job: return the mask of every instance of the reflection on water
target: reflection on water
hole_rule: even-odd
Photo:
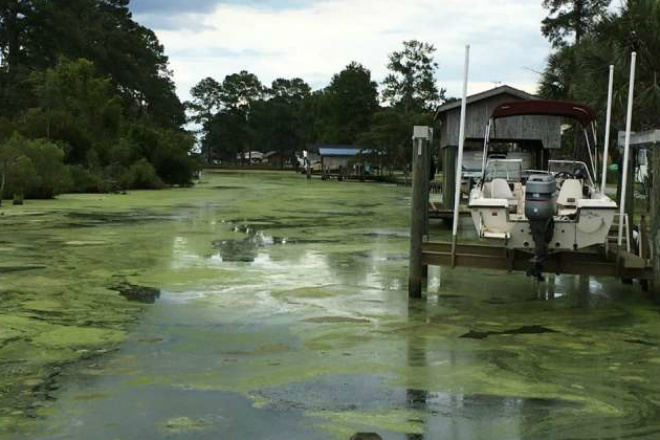
[[[408,340],[408,366],[414,368],[421,368],[423,372],[428,372],[426,354],[427,350],[425,346],[425,341],[412,333]],[[424,424],[423,432],[427,431],[426,426],[428,422],[427,400],[429,396],[429,391],[422,389],[408,388],[406,392],[407,404],[412,411],[423,415],[419,421]],[[408,308],[408,319],[412,322],[426,322],[426,309],[421,301],[410,301]],[[405,436],[407,440],[423,440],[425,436],[421,433],[409,433]]]
[[[516,274],[431,267],[425,299],[408,303],[406,291],[408,189],[376,185],[310,181],[295,175],[207,175],[208,186],[186,192],[186,216],[174,204],[168,216],[176,221],[122,225],[131,235],[126,247],[149,247],[152,251],[143,266],[129,268],[132,283],[159,287],[164,292],[159,302],[149,309],[120,352],[70,375],[40,430],[25,439],[60,439],[263,438],[288,440],[347,439],[355,432],[378,432],[385,440],[422,439],[470,440],[475,439],[530,440],[616,438],[656,439],[660,431],[660,392],[656,382],[660,369],[660,333],[657,309],[631,287],[585,277],[550,277],[543,285]],[[103,256],[121,260],[122,252]]]

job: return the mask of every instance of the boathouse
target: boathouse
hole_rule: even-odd
[[[523,169],[545,169],[550,156],[549,150],[558,150],[561,146],[561,131],[562,117],[527,115],[498,120],[490,133],[491,145],[489,154],[523,161]],[[467,97],[466,134],[463,163],[464,176],[468,179],[481,175],[485,130],[493,109],[506,102],[537,99],[534,95],[507,85],[503,85],[496,88]],[[441,209],[451,209],[453,205],[456,163],[459,135],[461,100],[441,105],[437,110],[435,118],[437,126],[439,126],[440,168],[443,172],[443,201]]]
[[[336,175],[345,176],[357,176],[370,173],[372,168],[371,164],[367,161],[365,155],[367,155],[372,151],[363,149],[360,147],[352,145],[331,145],[323,144],[316,147],[320,157],[322,171],[324,176]]]

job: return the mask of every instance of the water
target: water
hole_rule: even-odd
[[[303,177],[273,173],[207,175],[203,186],[193,189],[100,198],[73,196],[49,207],[40,223],[13,223],[13,244],[39,242],[50,263],[38,282],[29,273],[17,273],[7,282],[20,289],[55,282],[90,293],[122,280],[163,289],[159,300],[147,308],[117,353],[84,361],[58,378],[53,400],[39,413],[42,418],[11,438],[57,439],[347,439],[357,431],[377,432],[385,439],[657,439],[660,434],[660,330],[658,309],[634,287],[583,277],[552,277],[541,286],[517,274],[431,268],[426,300],[408,303],[406,296],[409,189],[375,184],[307,181]],[[16,264],[39,263],[31,247],[15,257]]]

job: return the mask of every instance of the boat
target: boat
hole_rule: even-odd
[[[542,279],[543,263],[550,253],[582,250],[606,243],[617,211],[617,203],[607,196],[603,187],[596,184],[597,173],[596,132],[595,128],[596,112],[588,106],[566,102],[543,100],[529,100],[504,103],[494,109],[487,125],[483,154],[482,175],[470,192],[468,205],[476,230],[481,238],[498,240],[507,248],[526,251],[533,255],[528,275]],[[556,116],[575,120],[584,132],[590,165],[578,159],[575,154],[573,160],[548,160],[547,170],[525,170],[521,159],[507,159],[495,155],[489,157],[489,137],[499,119],[527,115]]]

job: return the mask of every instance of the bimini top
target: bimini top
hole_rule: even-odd
[[[597,117],[596,112],[588,106],[569,102],[548,100],[525,100],[504,103],[495,108],[492,114],[493,119],[517,116],[530,115],[538,115],[561,116],[575,119],[580,122],[583,127],[588,127]]]

